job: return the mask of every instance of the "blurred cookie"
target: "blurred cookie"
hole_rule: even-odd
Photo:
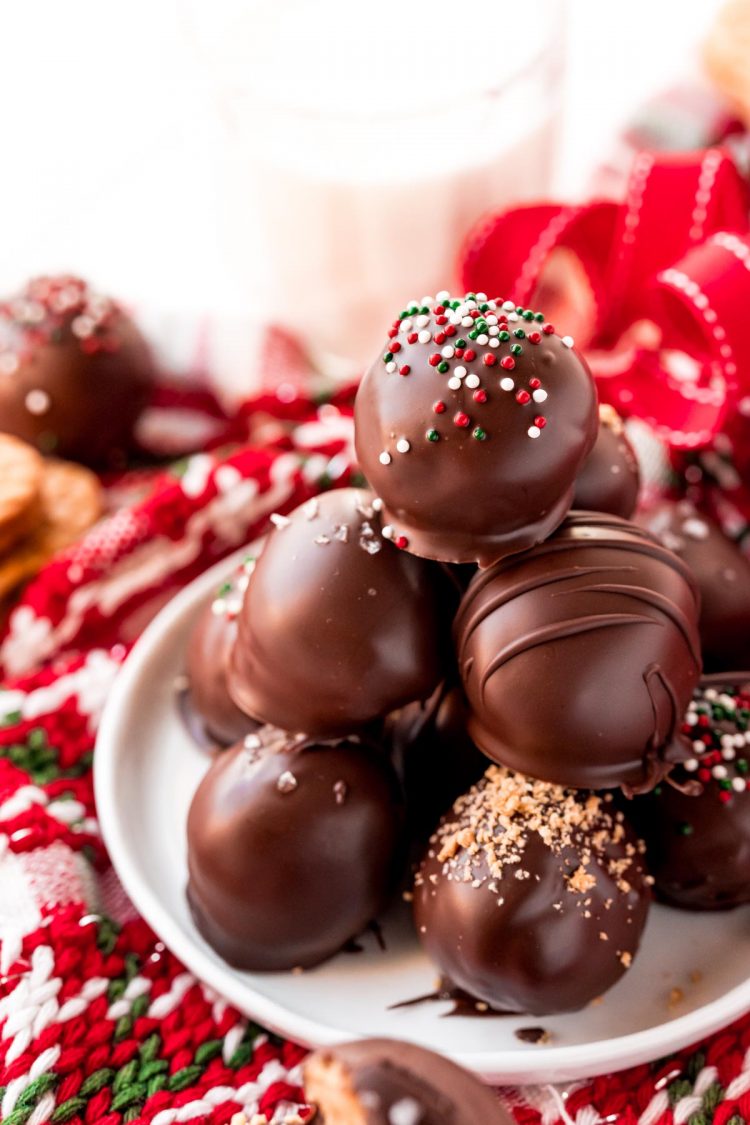
[[[718,88],[732,103],[746,124],[750,123],[750,3],[746,0],[730,0],[721,9],[710,31],[704,47],[704,59],[709,75]]]
[[[44,464],[41,455],[25,443],[10,435],[0,433],[0,552],[4,552],[30,531],[39,517],[40,509],[40,494]]]

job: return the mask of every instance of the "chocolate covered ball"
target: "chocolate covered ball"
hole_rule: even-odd
[[[648,866],[654,877],[658,896],[672,905],[693,910],[719,910],[750,902],[750,793],[747,786],[750,775],[750,671],[740,683],[710,683],[698,689],[686,713],[684,730],[693,744],[693,756],[674,771],[673,781],[687,792],[663,783],[650,794],[631,802],[633,817],[646,842]]]
[[[576,480],[572,508],[609,513],[624,518],[630,518],[636,508],[640,482],[639,468],[634,451],[627,438],[622,421],[613,408],[607,404],[599,406],[599,428],[595,444],[583,464]]]
[[[218,589],[198,617],[189,638],[186,657],[191,706],[200,719],[208,736],[220,745],[227,746],[237,742],[260,725],[257,721],[244,714],[230,698],[227,686],[227,672],[229,655],[237,635],[237,621],[246,587],[255,561],[249,557]]]
[[[460,669],[471,712],[468,727],[474,742],[494,761],[547,781],[584,788],[621,787],[630,792],[647,791],[687,753],[680,732],[682,717],[700,673],[697,588],[685,563],[638,527],[616,517],[574,512],[551,538],[520,556],[507,559],[478,574],[464,595],[454,627]]]
[[[404,785],[410,836],[422,843],[435,829],[440,818],[452,805],[454,801],[481,777],[488,765],[488,760],[470,739],[467,728],[468,708],[461,688],[444,682],[427,701],[416,701],[390,716],[387,723],[387,737],[392,747],[394,762]]]
[[[646,528],[687,564],[696,579],[700,593],[701,607],[699,623],[704,663],[707,670],[714,671],[750,667],[750,562],[734,542],[728,538],[716,523],[701,513],[687,500],[674,501],[664,500],[637,515],[637,522]]]
[[[363,1039],[320,1049],[304,1060],[303,1071],[306,1096],[315,1106],[314,1125],[513,1125],[513,1118],[501,1104],[496,1094],[467,1071],[434,1052],[410,1043],[387,1039]]]
[[[577,1010],[612,986],[630,965],[637,950],[647,916],[650,897],[640,842],[608,796],[569,790],[491,766],[479,784],[458,800],[439,826],[415,880],[414,915],[420,940],[440,971],[454,985],[499,1011],[544,1015]]]
[[[400,873],[403,811],[398,780],[383,749],[353,738],[325,744],[266,727],[214,759],[191,804],[187,826],[189,881],[187,893],[194,920],[205,939],[231,965],[253,971],[273,971],[312,966],[335,954],[374,919],[385,903]]]
[[[244,712],[285,729],[329,737],[357,729],[412,700],[427,697],[442,679],[455,596],[441,569],[414,558],[383,537],[376,500],[366,491],[349,488],[327,492],[297,508],[290,517],[278,517],[251,577],[240,616],[238,639],[230,659],[229,688],[233,699]]]
[[[355,403],[355,442],[359,463],[373,490],[384,502],[384,522],[395,541],[414,554],[447,562],[487,564],[543,540],[558,526],[571,506],[576,476],[597,435],[596,391],[590,372],[568,336],[558,336],[542,314],[473,294],[456,301],[441,293],[436,300],[407,307],[394,322],[381,353],[362,379]]]
[[[112,300],[94,293],[83,280],[64,276],[36,278],[18,295],[0,305],[0,430],[20,437],[46,453],[101,466],[119,463],[132,443],[133,428],[150,395],[155,376],[154,362],[149,348],[130,317]]]

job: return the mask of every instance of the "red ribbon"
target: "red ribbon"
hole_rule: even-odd
[[[599,201],[580,206],[549,204],[522,206],[487,218],[470,233],[460,257],[461,280],[466,290],[500,293],[526,306],[540,299],[557,262],[577,267],[568,271],[567,315],[579,324],[578,336],[596,377],[601,400],[612,404],[620,413],[644,418],[675,448],[694,449],[708,446],[742,398],[750,392],[750,235],[748,187],[728,153],[717,147],[698,152],[664,155],[644,152],[636,156],[623,202]],[[571,282],[578,275],[577,293]]]

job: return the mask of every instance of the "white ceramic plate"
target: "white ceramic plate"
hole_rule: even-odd
[[[389,1006],[433,990],[436,975],[412,933],[407,907],[399,905],[382,920],[386,952],[366,935],[363,952],[342,954],[317,969],[301,974],[250,974],[229,968],[195,930],[185,901],[186,865],[185,821],[191,797],[209,761],[192,741],[177,711],[173,682],[183,670],[184,647],[194,616],[234,564],[246,554],[246,548],[206,573],[173,599],[145,631],[117,679],[102,720],[95,756],[96,795],[100,820],[111,858],[134,904],[169,947],[198,976],[260,1024],[311,1047],[364,1035],[382,1035],[412,1040],[447,1054],[495,1083],[556,1081],[587,1077],[651,1060],[690,1044],[726,1024],[750,1008],[750,907],[715,915],[693,915],[658,906],[652,910],[641,950],[631,970],[600,1002],[577,1014],[550,1017],[443,1018],[451,1005],[434,1001],[395,1010]],[[515,1030],[541,1024],[550,1034],[549,1043],[534,1045],[518,1040]]]

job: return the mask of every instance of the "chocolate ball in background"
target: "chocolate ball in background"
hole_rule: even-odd
[[[693,744],[694,756],[679,766],[673,776],[676,784],[699,792],[682,792],[668,784],[659,785],[652,793],[629,802],[631,815],[646,842],[648,866],[654,877],[657,895],[671,905],[692,910],[719,910],[750,902],[750,793],[747,786],[750,775],[750,671],[742,683],[722,683],[714,676],[697,691],[686,713],[684,729]]]
[[[701,608],[699,624],[705,670],[716,671],[750,667],[750,562],[734,542],[728,538],[717,524],[697,510],[689,500],[671,501],[665,500],[637,514],[636,521],[682,559],[694,574],[700,592]]]
[[[399,782],[383,748],[351,738],[325,744],[266,727],[214,759],[191,803],[187,826],[189,881],[187,895],[195,922],[205,939],[231,965],[253,971],[272,971],[313,966],[338,952],[348,940],[360,933],[384,906],[401,872],[403,808]]]
[[[377,502],[369,492],[348,488],[326,492],[295,510],[289,518],[279,516],[252,574],[240,615],[238,639],[230,659],[229,688],[232,698],[244,712],[289,730],[330,737],[350,732],[415,699],[428,697],[443,677],[453,612],[458,599],[440,568],[417,559],[382,537]]]
[[[130,317],[112,299],[94,293],[84,281],[66,275],[33,279],[20,294],[0,304],[0,430],[16,435],[44,452],[98,466],[119,465],[133,442],[133,427],[149,399],[155,378],[155,364],[149,348]]]
[[[201,721],[208,736],[222,746],[229,746],[258,728],[259,723],[242,712],[230,698],[227,686],[227,674],[229,655],[237,635],[237,621],[246,587],[255,561],[249,557],[218,589],[198,617],[190,635],[186,655],[190,705]]]
[[[454,625],[459,668],[470,706],[469,733],[481,750],[496,762],[543,780],[584,788],[620,787],[632,793],[649,789],[680,759],[690,755],[680,734],[681,720],[701,672],[697,588],[686,564],[634,524],[611,516],[574,512],[551,538],[520,556],[507,559],[476,575],[463,598]]]
[[[440,1055],[411,1043],[387,1039],[363,1039],[317,1050],[304,1061],[303,1070],[306,1097],[317,1109],[312,1119],[315,1125],[466,1125],[512,1125],[513,1117],[500,1103],[495,1093],[467,1071]]]
[[[435,829],[441,816],[451,807],[456,798],[479,780],[489,764],[487,759],[472,742],[467,731],[468,709],[462,690],[456,685],[444,683],[424,702],[416,701],[389,716],[386,725],[386,739],[392,747],[394,763],[404,786],[409,834],[412,839],[422,844]]]
[[[407,307],[393,323],[381,353],[363,377],[355,402],[355,442],[359,463],[374,492],[384,501],[384,522],[395,540],[414,554],[447,562],[487,564],[543,540],[558,526],[571,506],[575,479],[597,433],[596,392],[591,374],[568,336],[559,336],[541,314],[477,294],[454,300],[444,292],[435,300]]]
[[[452,984],[500,1011],[545,1015],[579,1009],[613,985],[630,965],[638,948],[648,911],[650,895],[641,846],[621,811],[616,809],[610,796],[565,789],[491,765],[481,782],[456,802],[431,839],[414,887],[414,916],[419,938],[431,959]]]
[[[636,508],[640,483],[638,463],[633,449],[626,435],[622,421],[613,408],[607,404],[599,406],[599,428],[595,444],[585,460],[576,480],[572,507],[576,509],[609,513],[626,519],[631,517]]]

